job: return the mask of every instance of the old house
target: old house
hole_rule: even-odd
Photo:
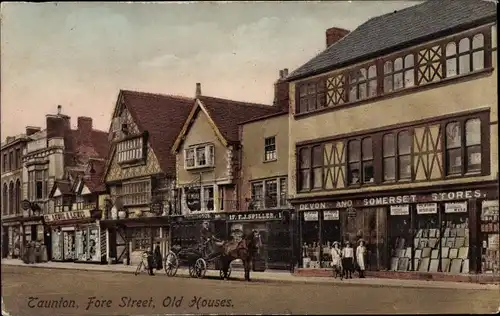
[[[169,152],[195,101],[190,98],[167,95],[121,90],[118,95],[109,132],[109,138],[111,142],[109,156],[105,169],[103,179],[109,188],[111,207],[106,213],[106,219],[101,222],[101,227],[107,228],[108,240],[108,261],[133,263],[140,258],[142,251],[148,250],[155,241],[162,241],[163,248],[169,231],[168,215],[176,210],[175,195],[175,156]]]
[[[486,1],[429,0],[421,4],[370,19],[351,32],[337,29],[327,31],[327,49],[290,74],[290,121],[289,189],[293,204],[300,213],[301,255],[300,266],[304,268],[326,267],[329,263],[329,247],[333,241],[357,243],[361,239],[367,243],[369,269],[379,271],[464,274],[498,270],[498,146],[496,5]]]

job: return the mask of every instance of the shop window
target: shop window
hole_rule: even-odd
[[[403,57],[399,57],[392,61],[388,61],[384,63],[384,92],[386,93],[399,90],[399,89],[406,88],[414,86],[415,81],[414,64],[414,54],[410,54]]]
[[[391,260],[389,269],[392,271],[406,271],[411,270],[412,248],[413,245],[412,240],[413,237],[411,233],[411,221],[409,209],[409,205],[390,206],[389,229],[389,243]]]
[[[435,203],[431,203],[427,204],[417,204],[415,220],[415,233],[413,239],[414,257],[414,270],[421,272],[438,272],[439,262],[441,257],[440,246],[440,227],[438,211],[438,205]]]
[[[323,214],[323,219],[321,227],[322,253],[322,257],[321,266],[324,268],[330,268],[332,259],[331,250],[333,246],[333,242],[337,241],[341,243],[341,236],[340,215],[339,210],[326,210],[322,212]]]
[[[137,205],[146,204],[150,203],[151,197],[151,192],[150,183],[149,179],[144,181],[132,182],[122,184],[121,193],[123,204],[127,206],[130,205]]]
[[[324,108],[326,100],[325,89],[325,80],[320,80],[318,81],[301,84],[299,87],[299,99],[298,113],[303,113],[312,111]]]
[[[155,228],[147,228],[142,227],[138,228],[133,228],[131,232],[131,236],[133,236],[132,241],[132,251],[147,251],[152,246],[152,242],[154,242],[155,238],[159,237],[159,229]]]
[[[481,205],[481,223],[480,228],[481,256],[481,273],[491,273],[497,275],[500,270],[499,232],[500,234],[499,225],[499,200],[490,200],[488,201],[483,201]]]
[[[265,161],[272,161],[277,159],[276,148],[276,140],[274,136],[272,137],[265,138],[264,145],[265,157]]]
[[[447,175],[460,175],[471,172],[479,172],[481,169],[481,154],[482,150],[481,145],[481,122],[479,118],[473,118],[464,122],[451,122],[446,125],[446,158]],[[466,136],[464,141],[462,135]],[[463,161],[467,162],[464,165]],[[465,125],[465,132],[463,128]]]
[[[441,240],[441,263],[440,272],[449,272],[455,274],[462,273],[469,274],[469,230],[468,207],[468,202],[457,202],[453,203],[444,203],[444,212],[442,222],[443,226],[441,229],[443,232]]]
[[[299,152],[299,183],[298,187],[299,191],[306,191],[310,190],[311,186],[310,185],[311,179],[310,175],[311,169],[310,171],[311,165],[311,153],[309,148],[302,148]]]
[[[320,232],[319,227],[319,215],[317,211],[312,211],[310,212],[303,212],[301,215],[301,240],[302,244],[301,246],[302,268],[320,268],[320,252],[319,236]]]
[[[137,137],[137,138],[126,140],[117,144],[117,152],[118,162],[122,163],[123,162],[129,162],[138,160],[143,159],[143,137]]]
[[[213,186],[208,186],[210,187],[204,187],[203,190],[203,210],[208,211],[213,211],[214,209],[214,190]]]
[[[98,249],[99,245],[99,229],[96,227],[84,227],[84,228],[77,230],[75,235],[76,249],[76,256],[77,260],[84,261],[100,261]]]

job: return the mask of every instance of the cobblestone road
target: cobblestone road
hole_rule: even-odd
[[[224,281],[212,279],[193,279],[182,277],[169,278],[163,274],[154,276],[104,272],[93,272],[2,266],[2,295],[6,309],[12,316],[55,315],[144,315],[164,313],[236,314],[249,313],[328,314],[375,313],[379,314],[398,313],[489,313],[499,310],[499,292],[494,290],[481,290],[418,288],[403,288],[345,284],[313,284],[270,282],[256,281],[248,283],[238,280]],[[36,307],[39,303],[44,307]]]

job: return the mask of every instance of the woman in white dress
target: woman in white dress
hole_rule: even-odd
[[[365,278],[364,274],[365,268],[366,259],[366,255],[367,249],[366,251],[365,243],[362,239],[358,241],[359,245],[356,249],[356,261],[358,266],[359,272],[359,277],[361,278]]]
[[[333,268],[335,273],[335,278],[340,275],[341,279],[343,278],[342,263],[341,259],[342,257],[342,252],[339,246],[339,242],[335,241],[332,248],[331,249],[332,262],[331,264]]]

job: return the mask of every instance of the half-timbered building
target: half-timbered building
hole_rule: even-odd
[[[368,245],[368,269],[380,271],[463,274],[498,271],[498,145],[496,5],[486,1],[430,0],[418,5],[370,19],[351,32],[334,28],[327,31],[327,49],[290,74],[290,130],[289,189],[295,208],[300,212],[301,258],[298,264],[303,268],[329,267],[330,245],[335,241],[356,243],[362,238]]]

